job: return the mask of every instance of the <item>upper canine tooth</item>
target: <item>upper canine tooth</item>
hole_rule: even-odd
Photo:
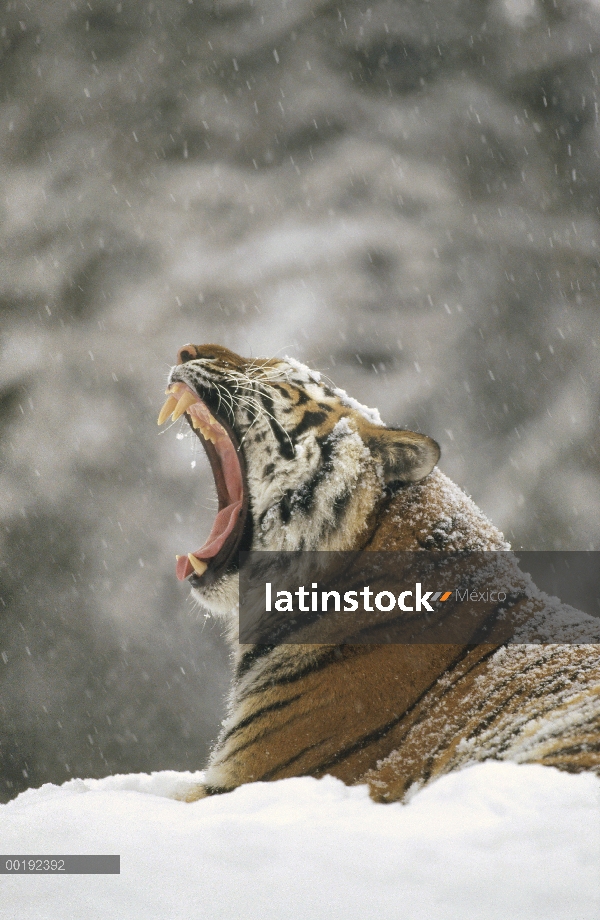
[[[177,403],[172,415],[172,420],[175,421],[194,403],[198,401],[198,397],[194,394],[188,391],[186,391],[181,397]]]
[[[167,395],[175,395],[178,399],[182,392],[188,391],[184,383],[180,382],[176,382],[171,384],[166,388],[165,393]]]
[[[160,427],[164,422],[173,411],[177,405],[177,400],[173,395],[169,395],[162,408],[159,414],[157,423]]]

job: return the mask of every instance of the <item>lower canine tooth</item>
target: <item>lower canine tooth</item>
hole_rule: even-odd
[[[188,554],[188,559],[194,570],[199,576],[203,575],[208,567],[204,561],[197,559],[192,553]]]

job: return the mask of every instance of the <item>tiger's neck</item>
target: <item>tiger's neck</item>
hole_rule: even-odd
[[[511,546],[504,539],[503,535],[486,517],[470,498],[442,472],[437,468],[423,481],[403,488],[391,498],[383,498],[372,513],[364,548],[369,551],[411,551],[424,550],[454,552],[465,550],[492,551],[508,550]]]

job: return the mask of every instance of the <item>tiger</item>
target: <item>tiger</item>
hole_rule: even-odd
[[[440,447],[426,434],[385,426],[377,410],[369,409],[295,358],[246,359],[218,344],[188,345],[181,348],[168,378],[167,397],[157,423],[183,416],[204,447],[213,472],[219,507],[209,537],[198,550],[177,556],[176,573],[180,581],[188,581],[196,603],[223,621],[232,652],[234,669],[226,717],[209,757],[203,782],[188,792],[187,801],[230,791],[245,783],[330,774],[350,785],[367,783],[372,798],[380,802],[400,801],[443,774],[488,759],[540,764],[568,771],[600,771],[600,644],[530,643],[483,642],[475,644],[240,644],[238,629],[240,562],[246,551],[315,551],[418,552],[507,551],[510,545],[474,502],[439,469]],[[531,595],[530,607],[544,603]]]

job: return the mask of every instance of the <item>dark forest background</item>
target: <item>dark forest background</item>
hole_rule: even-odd
[[[48,781],[121,772],[200,768],[223,715],[230,665],[218,625],[193,608],[174,572],[174,555],[197,546],[208,532],[215,504],[210,469],[178,426],[159,435],[156,423],[168,369],[182,343],[216,341],[247,355],[290,354],[325,372],[360,401],[379,407],[386,422],[424,430],[442,445],[441,468],[468,491],[515,545],[528,549],[600,549],[599,409],[600,146],[599,142],[600,4],[594,0],[401,0],[326,2],[315,0],[59,0],[3,0],[0,20],[0,798]]]

